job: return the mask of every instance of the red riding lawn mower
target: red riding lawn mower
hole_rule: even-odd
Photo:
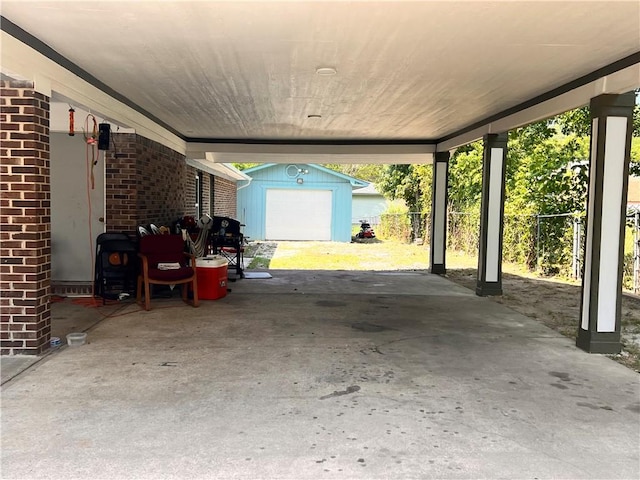
[[[356,234],[356,238],[362,239],[371,238],[375,238],[375,234],[374,231],[369,223],[361,220],[360,222],[361,224],[360,231]]]

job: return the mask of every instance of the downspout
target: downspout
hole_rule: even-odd
[[[245,188],[249,186],[253,179],[253,177],[249,177],[249,179],[245,181],[247,181],[246,185],[244,185],[237,187],[237,191],[238,191]]]

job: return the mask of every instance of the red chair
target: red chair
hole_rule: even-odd
[[[137,301],[141,304],[142,286],[144,282],[144,310],[150,310],[150,284],[170,285],[182,284],[182,299],[188,303],[188,288],[190,284],[193,295],[193,306],[198,307],[196,264],[195,256],[184,251],[184,241],[181,235],[147,235],[140,237],[138,255],[141,260],[140,270],[137,283]],[[192,260],[189,265],[188,259]],[[172,268],[162,268],[167,266]]]

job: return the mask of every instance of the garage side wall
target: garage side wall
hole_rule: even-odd
[[[253,178],[249,186],[239,189],[237,194],[238,200],[238,219],[245,224],[244,234],[253,240],[265,240],[267,231],[267,192],[271,190],[287,190],[303,192],[314,190],[330,191],[332,196],[331,209],[331,241],[344,242],[349,242],[351,238],[352,187],[349,181],[321,170],[315,169],[310,165],[300,165],[301,173],[292,165],[279,164],[252,172],[247,173]],[[303,224],[309,218],[301,218],[301,215],[293,214],[288,220],[293,224]],[[307,228],[308,240],[317,239],[312,228]],[[291,205],[291,212],[295,212],[295,205]]]
[[[380,216],[387,208],[389,203],[390,202],[380,195],[353,195],[352,214],[352,224],[359,225],[360,221],[363,220],[373,224],[379,224]]]

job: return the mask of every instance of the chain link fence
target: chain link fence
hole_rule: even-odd
[[[633,290],[635,294],[640,294],[640,207],[627,215],[627,237],[632,237],[626,239],[624,273],[625,287]],[[627,245],[630,240],[632,243],[631,248]]]
[[[547,276],[557,275],[577,279],[582,278],[585,235],[585,212],[548,215],[504,215],[503,246],[503,260],[524,265]],[[430,244],[430,213],[410,212],[406,213],[383,214],[377,217],[363,219],[375,227],[376,234],[383,239],[391,239],[408,243],[414,242]],[[469,212],[448,212],[447,249],[477,256],[479,241],[480,210]],[[640,211],[634,211],[627,218],[626,242],[624,264],[624,288],[640,294]]]

